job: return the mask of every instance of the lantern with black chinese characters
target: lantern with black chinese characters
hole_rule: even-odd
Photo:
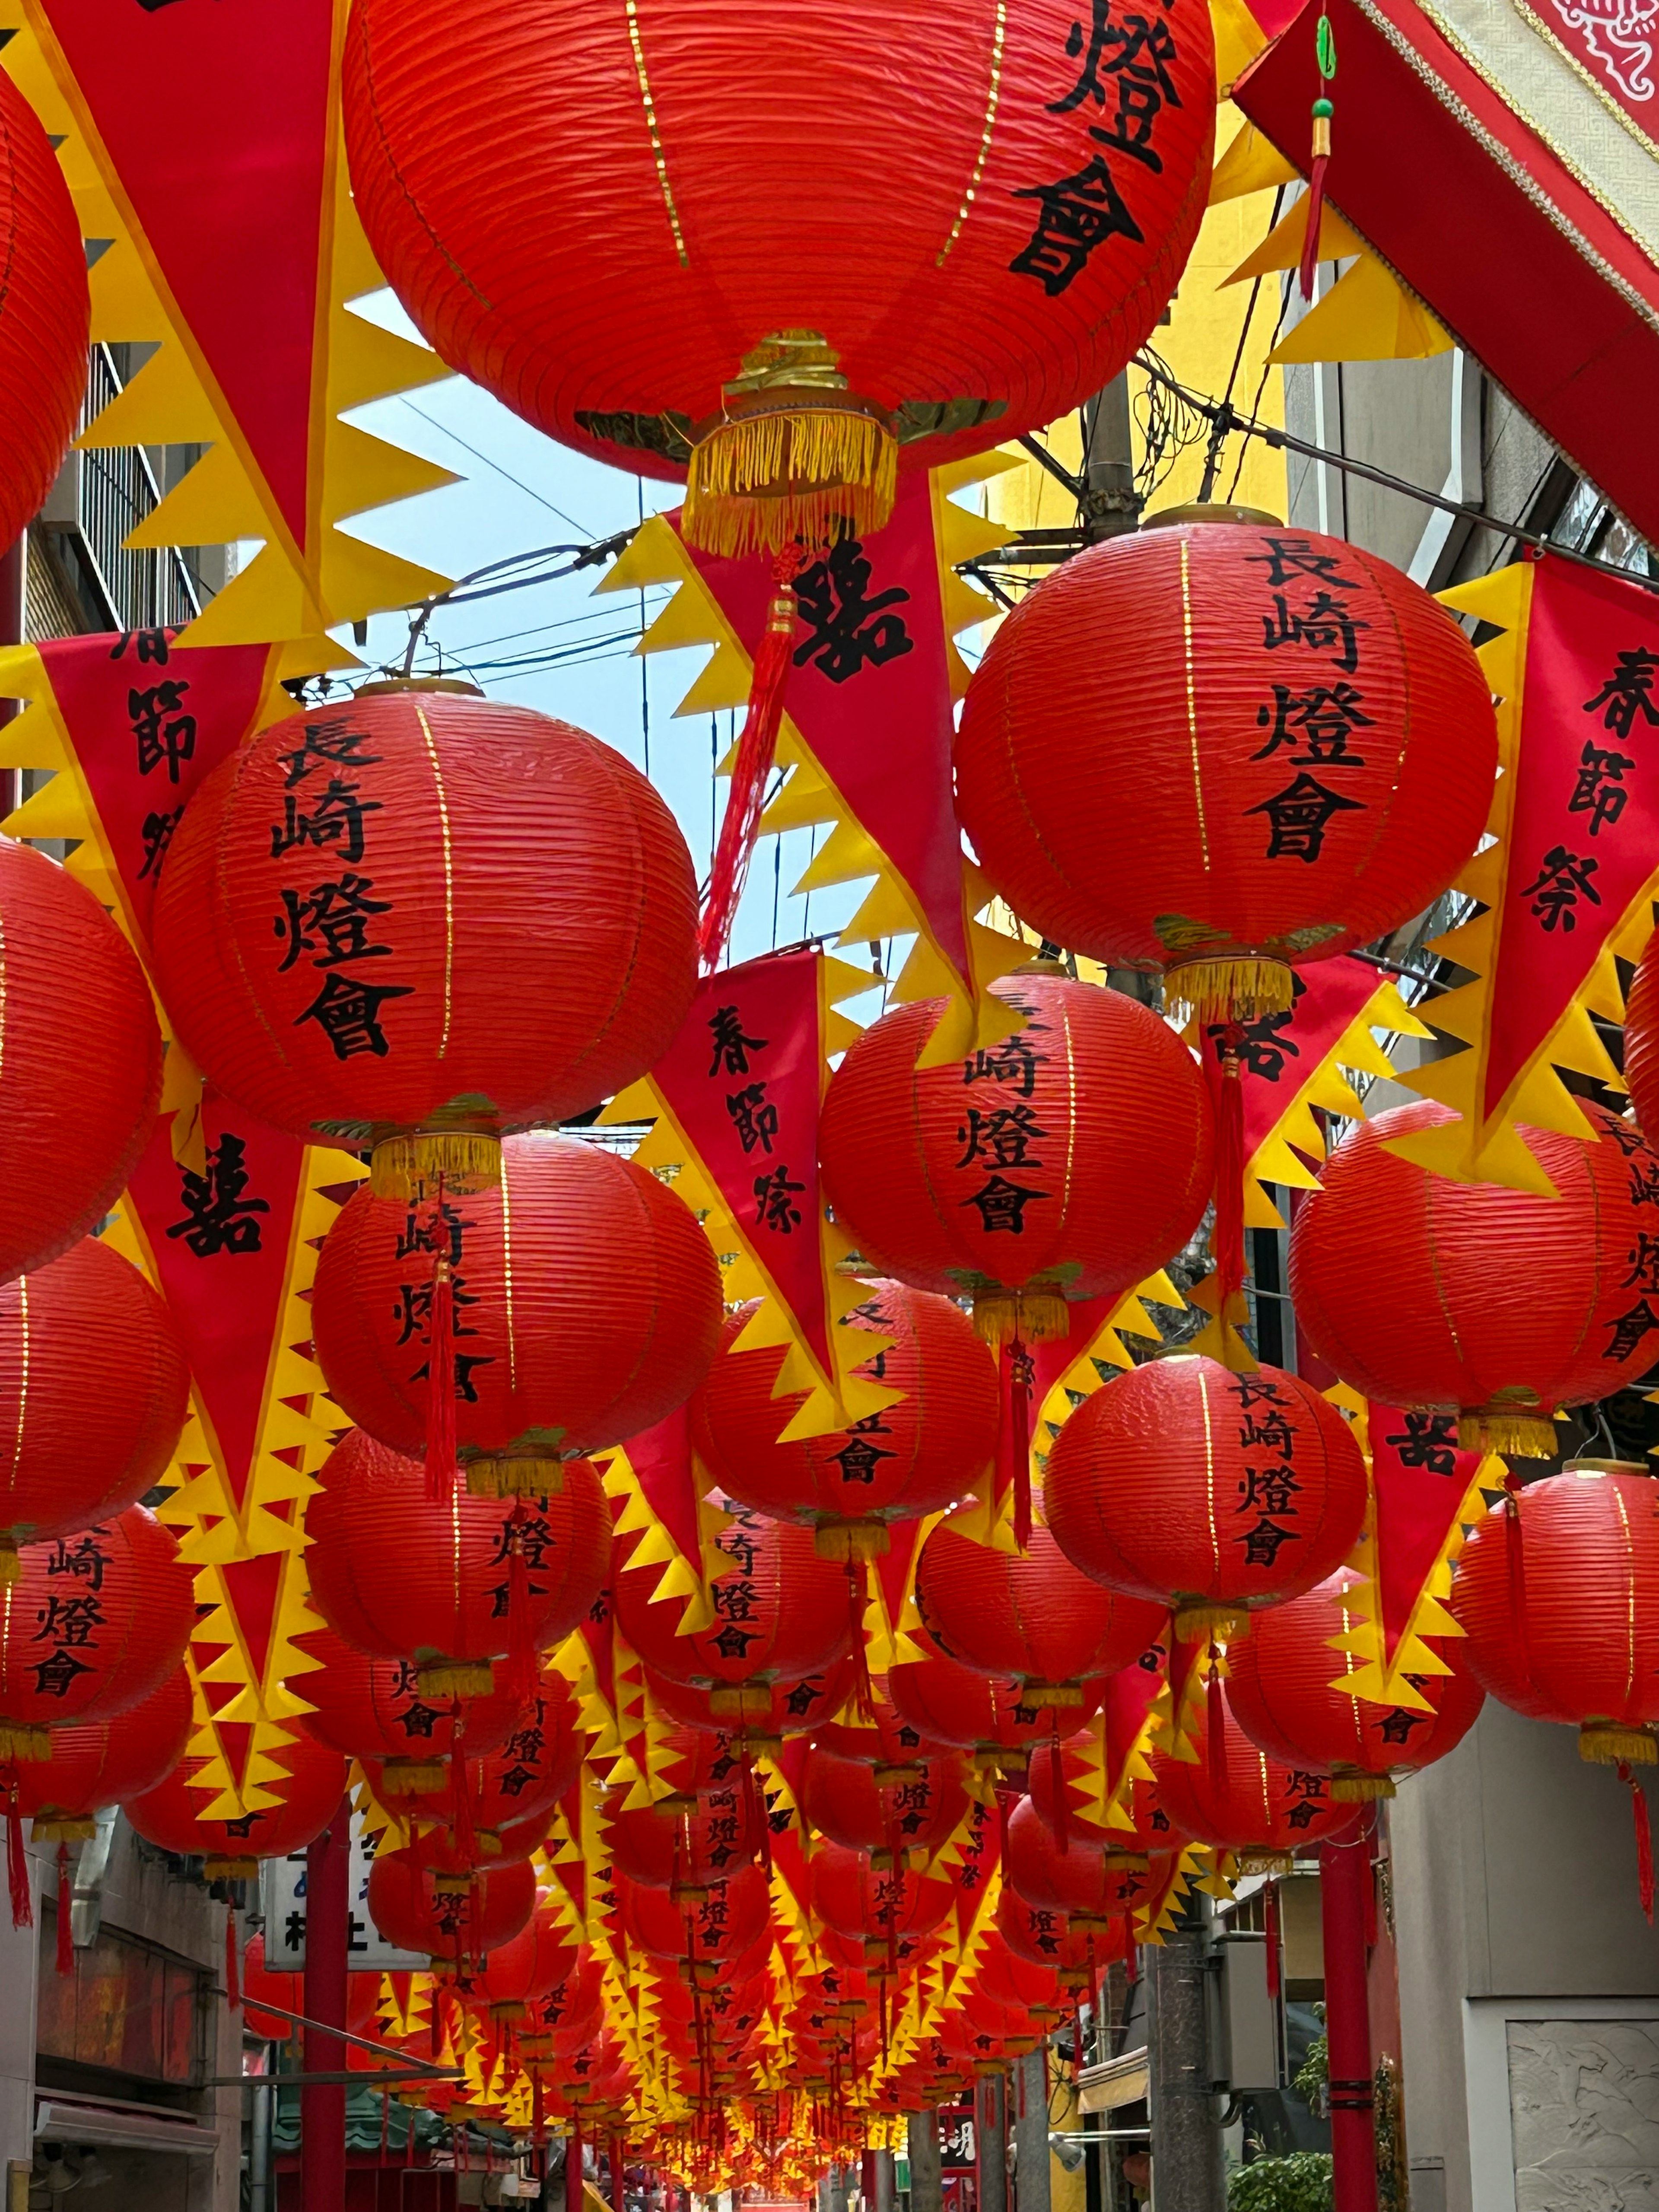
[[[872,1971],[885,1961],[890,1970],[908,1964],[923,1941],[941,1925],[952,1907],[955,1886],[943,1875],[908,1870],[901,1866],[878,1869],[868,1853],[826,1840],[809,1861],[812,1910],[826,1928],[855,1945],[861,1945]]]
[[[696,1898],[757,1857],[762,1809],[757,1804],[757,1793],[740,1771],[696,1796],[689,1805],[678,1794],[672,1802],[629,1807],[626,1790],[614,1789],[608,1796],[605,1810],[613,1864],[617,1870],[644,1887],[671,1891],[678,1899]]]
[[[1284,1602],[1324,1578],[1346,1557],[1363,1525],[1367,1497],[1364,1461],[1343,1416],[1302,1378],[1265,1365],[1240,1375],[1203,1356],[1159,1358],[1118,1376],[1072,1412],[1049,1453],[1042,1492],[1051,1536],[1076,1568],[1110,1589],[1174,1608],[1176,1637],[1188,1641],[1241,1635],[1253,1608]]]
[[[933,1750],[915,1760],[913,1771],[878,1781],[875,1768],[860,1760],[843,1759],[816,1744],[808,1750],[798,1795],[801,1812],[807,1826],[836,1843],[867,1852],[878,1871],[896,1865],[927,1866],[968,1814],[969,1802],[959,1756],[947,1750]]]
[[[385,1196],[463,1193],[498,1179],[501,1134],[570,1118],[643,1073],[676,1034],[695,986],[696,888],[685,843],[665,802],[623,757],[568,724],[445,684],[375,686],[353,702],[291,716],[261,731],[204,779],[173,835],[151,922],[155,981],[180,1040],[214,1085],[267,1122],[308,1142],[320,1135],[374,1146],[373,1186]]]
[[[1169,1850],[1157,1857],[1107,1850],[1099,1834],[1073,1823],[1064,1840],[1046,1825],[1029,1796],[1020,1801],[1009,1817],[1004,1864],[1004,1881],[1026,1904],[1064,1911],[1071,1926],[1080,1933],[1098,1932],[1116,1917],[1142,1911],[1167,1882],[1173,1859]]]
[[[925,1740],[964,1750],[975,1770],[1016,1774],[1024,1771],[1033,1745],[1053,1736],[1054,1710],[1023,1703],[1023,1685],[1013,1677],[999,1678],[929,1650],[921,1658],[895,1664],[885,1678],[885,1689],[899,1715]],[[1081,1705],[1068,1710],[1066,1721],[1074,1727],[1097,1709],[1109,1677],[1097,1677],[1080,1682]]]
[[[1468,1447],[1547,1458],[1555,1453],[1554,1411],[1599,1400],[1637,1380],[1652,1363],[1655,1315],[1639,1285],[1659,1208],[1659,1160],[1634,1125],[1587,1101],[1581,1107],[1596,1133],[1594,1143],[1523,1126],[1519,1133],[1557,1196],[1443,1178],[1390,1147],[1454,1118],[1443,1106],[1425,1100],[1389,1109],[1351,1129],[1297,1212],[1291,1248],[1291,1285],[1300,1335],[1347,1383],[1383,1405],[1459,1411],[1461,1440]]]
[[[1383,935],[1432,903],[1474,850],[1485,827],[1497,768],[1496,724],[1486,679],[1457,622],[1395,566],[1355,545],[1223,509],[1111,539],[1055,570],[998,629],[969,686],[955,752],[959,817],[988,878],[1024,921],[1054,941],[1117,967],[1166,975],[1168,993],[1211,1022],[1290,1011],[1292,965],[1341,953]],[[1170,748],[1148,744],[1149,728],[1172,732]]]
[[[766,1877],[757,1866],[745,1865],[735,1872],[710,1882],[702,1894],[676,1896],[671,1889],[644,1886],[619,1876],[623,1923],[630,1940],[657,1958],[685,1962],[687,1974],[695,1981],[709,1984],[724,1978],[731,1964],[762,1936],[769,1923],[770,1899]]]
[[[347,1765],[342,1756],[303,1737],[270,1753],[270,1772],[255,1783],[245,1761],[239,1788],[228,1790],[211,1758],[201,1753],[188,1753],[155,1787],[123,1802],[123,1812],[136,1832],[163,1851],[202,1856],[208,1879],[252,1879],[261,1858],[283,1857],[302,1850],[322,1832],[339,1810],[346,1786]]]
[[[1062,1987],[1076,1993],[1091,1990],[1109,1962],[1125,1956],[1133,1947],[1130,1916],[1118,1914],[1105,1927],[1073,1927],[1063,1907],[1028,1905],[1009,1884],[1003,1887],[994,1918],[997,1931],[1018,1959],[1053,1968]]]
[[[793,1682],[779,1681],[766,1686],[766,1702],[761,1703],[757,1685],[744,1692],[751,1705],[738,1723],[716,1715],[713,1709],[714,1689],[678,1681],[647,1666],[642,1669],[649,1701],[661,1715],[678,1724],[721,1736],[738,1728],[750,1745],[758,1747],[788,1736],[807,1734],[842,1710],[853,1692],[854,1669],[848,1656]]]
[[[503,1837],[512,1831],[532,1850],[544,1834],[553,1808],[578,1777],[586,1741],[579,1729],[575,1698],[562,1677],[550,1672],[542,1674],[529,1698],[520,1707],[504,1741],[492,1749],[475,1753],[466,1742],[451,1752],[443,1791],[434,1796],[421,1786],[409,1790],[407,1771],[368,1758],[362,1764],[376,1797],[401,1817],[444,1830],[441,1841],[459,1859],[483,1864],[503,1851]]]
[[[351,1419],[393,1449],[418,1456],[430,1443],[434,1261],[449,1269],[453,1434],[459,1461],[473,1491],[542,1495],[559,1488],[562,1460],[636,1436],[679,1407],[708,1371],[720,1326],[720,1269],[703,1230],[674,1191],[631,1161],[589,1144],[538,1133],[504,1142],[500,1188],[415,1206],[379,1199],[362,1187],[341,1211],[321,1249],[311,1311],[316,1350],[331,1394]]]
[[[544,1890],[538,1894],[529,1922],[519,1935],[490,1951],[473,1998],[486,2002],[490,2021],[497,2024],[520,2023],[529,2019],[532,2005],[565,1983],[580,1965],[580,1953],[552,1895]]]
[[[922,1294],[896,1283],[876,1281],[842,1325],[883,1339],[886,1346],[854,1370],[904,1395],[848,1427],[801,1439],[784,1434],[805,1394],[774,1395],[785,1356],[781,1347],[741,1350],[738,1342],[757,1310],[753,1303],[729,1315],[713,1370],[691,1402],[692,1438],[699,1456],[726,1493],[764,1515],[812,1527],[819,1553],[831,1559],[870,1559],[887,1551],[890,1522],[915,1519],[947,1506],[969,1493],[996,1451],[998,1396],[995,1367],[960,1309],[946,1298]]]
[[[518,1725],[524,1708],[518,1693],[499,1686],[485,1697],[434,1700],[421,1697],[413,1660],[374,1657],[348,1644],[331,1629],[320,1628],[295,1639],[299,1650],[321,1663],[289,1679],[310,1708],[301,1723],[315,1740],[351,1758],[374,1759],[390,1797],[437,1792],[447,1786],[450,1755],[459,1747],[472,1756],[498,1748]]]
[[[131,1800],[157,1785],[183,1756],[193,1717],[191,1687],[185,1670],[179,1666],[153,1692],[115,1718],[53,1729],[49,1759],[25,1761],[8,1770],[9,1809],[32,1820],[32,1839],[40,1842],[89,1841],[99,1810]]]
[[[1334,1836],[1354,1820],[1354,1806],[1334,1796],[1330,1778],[1311,1769],[1291,1766],[1252,1745],[1228,1710],[1225,1691],[1218,1682],[1194,1707],[1189,1740],[1196,1755],[1191,1762],[1163,1749],[1154,1750],[1152,1760],[1159,1800],[1180,1835],[1235,1855],[1242,1872],[1289,1872],[1295,1853]]]
[[[518,1860],[457,1879],[436,1874],[419,1865],[406,1850],[380,1850],[370,1868],[367,1894],[368,1915],[384,1938],[395,1948],[428,1954],[434,1973],[446,1977],[474,1969],[529,1925],[538,1898],[535,1874],[528,1860]]]
[[[1152,1854],[1168,1851],[1175,1839],[1175,1828],[1159,1801],[1147,1754],[1156,1730],[1155,1706],[1164,1683],[1163,1650],[1156,1646],[1133,1665],[1105,1679],[1102,1711],[1071,1738],[1032,1746],[1027,1778],[1031,1804],[1057,1840],[1068,1839],[1080,1826],[1086,1841],[1122,1863],[1139,1863]]]

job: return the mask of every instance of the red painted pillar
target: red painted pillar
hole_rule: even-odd
[[[583,2212],[583,2159],[582,2139],[578,2124],[573,2119],[566,2144],[565,2191],[566,2212]]]
[[[349,1925],[349,1797],[343,1799],[328,1829],[308,1847],[307,1868],[307,1943],[302,2008],[325,2029],[346,2027]],[[300,2184],[304,2212],[344,2212],[346,2179],[346,2086],[307,2085],[301,2091]],[[346,2046],[337,2035],[307,2028],[304,2042],[305,2072],[343,2071],[347,2063]]]
[[[1321,1894],[1329,2087],[1336,2212],[1377,2212],[1373,2072],[1369,2013],[1367,1940],[1372,1851],[1372,1818],[1368,1813],[1358,1838],[1344,1843],[1326,1843],[1321,1849]]]

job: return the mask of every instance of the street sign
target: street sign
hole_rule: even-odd
[[[306,1963],[306,1893],[307,1854],[302,1850],[283,1858],[262,1863],[261,1905],[264,1923],[266,1966],[275,1971],[302,1970]],[[373,1843],[363,1838],[361,1815],[353,1815],[349,1874],[350,1899],[349,1964],[351,1971],[380,1972],[426,1971],[430,1962],[426,1955],[397,1948],[386,1942],[371,1923],[367,1906],[368,1878],[374,1855]]]

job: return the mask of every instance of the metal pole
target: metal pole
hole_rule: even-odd
[[[874,2212],[896,2212],[896,2173],[893,2153],[890,2149],[878,2148],[874,2154]]]
[[[910,2212],[942,2212],[943,2198],[939,2115],[937,2107],[930,2107],[907,2116],[908,2148],[910,2174]]]
[[[324,2027],[306,2031],[303,2067],[307,2074],[344,2071],[347,2051],[340,2033],[346,2025],[349,1928],[349,1847],[350,1799],[345,1796],[327,1829],[308,1847],[307,1867],[307,1911],[304,1999],[307,2015]],[[306,2212],[344,2212],[346,2179],[346,2085],[313,2082],[301,2088],[301,2196]]]
[[[1224,2212],[1226,2198],[1222,2141],[1208,2085],[1211,2078],[1206,2017],[1206,1932],[1197,1904],[1191,1900],[1162,1945],[1148,1945],[1150,2018],[1149,2024],[1152,2183],[1155,2202],[1169,2212]]]
[[[1321,1894],[1335,2212],[1376,2212],[1378,2204],[1373,2113],[1374,2094],[1369,2012],[1366,1927],[1367,1887],[1372,1880],[1370,1824],[1369,1819],[1358,1840],[1321,1846]]]
[[[275,2094],[274,2086],[267,2080],[254,2094],[252,2106],[249,2166],[250,2185],[250,2212],[274,2212],[271,2191],[272,2104]]]
[[[1016,2150],[1015,2185],[1018,2212],[1050,2212],[1050,2163],[1047,2048],[1040,2048],[1018,2060],[1016,2078],[1018,2100],[1014,2130]]]
[[[981,2077],[976,2085],[975,2104],[976,2212],[1008,2212],[1006,2082],[1001,2075]]]

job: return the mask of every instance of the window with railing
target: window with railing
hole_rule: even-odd
[[[123,629],[184,625],[199,611],[199,593],[179,549],[130,550],[123,541],[160,505],[161,495],[147,453],[141,446],[81,453],[74,544],[63,550],[81,573],[73,579],[83,600],[90,598],[109,626]],[[97,344],[91,350],[82,428],[118,395],[124,386],[109,348]]]

